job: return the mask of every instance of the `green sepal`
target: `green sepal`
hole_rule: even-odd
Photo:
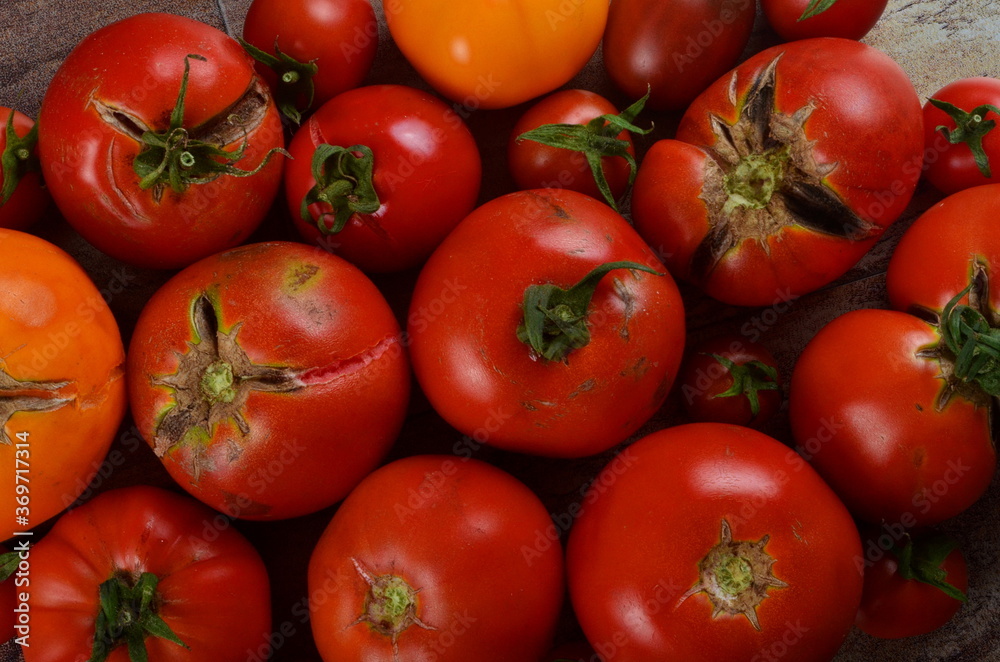
[[[313,79],[318,72],[318,66],[315,61],[301,62],[281,51],[275,38],[274,48],[275,54],[273,55],[239,38],[239,42],[251,57],[274,71],[278,81],[277,88],[273,90],[276,103],[282,114],[297,125],[301,124],[302,114],[311,109],[315,98],[315,87]],[[303,96],[306,100],[304,107],[299,108],[296,101]]]
[[[366,145],[356,145],[346,148],[322,143],[314,153],[312,163],[312,175],[316,185],[310,189],[302,201],[300,211],[302,220],[317,227],[324,234],[335,234],[341,232],[354,213],[369,214],[376,212],[382,206],[373,183],[374,154]],[[324,219],[332,213],[324,212],[314,221],[308,207],[318,203],[328,203],[333,209],[334,222],[330,226]]]
[[[954,376],[965,382],[976,384],[988,395],[1000,398],[1000,328],[993,328],[982,313],[968,305],[959,305],[959,301],[971,291],[973,284],[971,284],[947,303],[942,312],[939,327],[939,332],[945,346],[954,356]]]
[[[958,547],[958,542],[949,536],[943,535],[933,535],[919,539],[915,543],[908,535],[905,544],[901,547],[897,545],[891,550],[899,562],[897,573],[904,579],[917,581],[934,586],[950,597],[963,603],[968,601],[965,593],[947,581],[947,573],[942,566],[947,557]]]
[[[164,639],[185,648],[189,648],[156,612],[157,585],[159,580],[154,573],[144,572],[133,584],[126,574],[117,574],[101,584],[99,588],[99,610],[97,615],[94,641],[89,662],[105,662],[113,650],[122,645],[126,645],[131,662],[148,662],[148,654],[145,643],[147,637],[152,636]]]
[[[727,357],[714,353],[710,355],[727,370],[733,381],[732,386],[724,392],[711,396],[714,398],[746,396],[750,404],[752,416],[756,417],[760,411],[760,405],[758,392],[762,390],[778,390],[777,382],[778,374],[776,368],[758,360],[752,360],[741,365],[737,364]]]
[[[964,143],[968,145],[973,155],[978,169],[984,177],[991,178],[992,174],[988,156],[983,148],[983,140],[996,126],[996,121],[985,119],[986,114],[992,111],[1000,116],[1000,108],[991,104],[983,104],[967,112],[948,102],[931,98],[928,102],[950,116],[956,124],[956,128],[952,129],[942,125],[936,127],[948,140],[953,145]]]
[[[3,171],[2,189],[0,189],[0,207],[11,198],[24,175],[30,172],[38,172],[40,168],[35,149],[38,136],[38,123],[34,124],[29,132],[23,137],[18,136],[13,126],[14,112],[12,108],[7,119],[5,130],[5,147],[0,157],[0,165]]]
[[[831,8],[835,4],[836,0],[812,0],[806,8],[801,16],[796,20],[801,21],[811,18],[820,14]]]
[[[0,583],[8,580],[14,573],[17,569],[21,560],[18,552],[11,551],[0,555]]]

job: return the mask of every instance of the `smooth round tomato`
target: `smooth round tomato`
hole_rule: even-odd
[[[564,587],[562,550],[559,543],[539,534],[552,526],[544,505],[526,486],[497,468],[476,460],[442,456],[411,456],[382,467],[362,481],[338,509],[313,552],[308,571],[312,630],[320,653],[326,662],[391,662],[415,660],[504,662],[539,659],[551,642],[562,603]]]
[[[654,143],[641,164],[633,192],[632,209],[637,230],[659,252],[674,275],[700,286],[712,297],[733,305],[759,306],[805,294],[833,281],[857,262],[908,205],[921,173],[923,144],[920,102],[906,73],[885,54],[858,42],[841,39],[811,39],[773,47],[749,59],[695,100],[682,119],[675,139]]]
[[[882,552],[876,559],[867,558],[864,576],[864,591],[856,622],[859,628],[870,635],[886,639],[894,639],[923,635],[938,629],[950,620],[966,600],[965,593],[968,588],[968,573],[966,561],[955,541],[947,537],[934,535],[907,541],[887,550],[874,546]]]
[[[991,435],[989,395],[973,383],[958,379],[953,358],[936,327],[905,313],[883,310],[856,310],[840,316],[819,331],[800,355],[791,379],[789,411],[793,435],[803,456],[814,466],[856,516],[870,522],[900,523],[907,528],[930,526],[963,512],[985,492],[995,471],[996,455]]]
[[[553,146],[523,136],[527,133],[551,125],[581,125],[576,137],[581,144],[588,144],[588,138],[600,134],[583,130],[584,126],[605,115],[618,115],[618,111],[612,103],[596,93],[580,89],[558,91],[541,100],[525,112],[514,126],[507,147],[508,167],[518,187],[525,190],[540,188],[561,188],[577,191],[598,199],[603,197],[585,152]],[[595,149],[595,156],[599,157],[603,175],[613,202],[622,198],[628,190],[633,169],[625,157],[600,154]],[[614,147],[625,150],[634,160],[635,152],[629,131],[623,130],[608,136],[618,142]]]
[[[653,253],[621,217],[604,204],[572,190],[546,189],[508,194],[483,205],[462,221],[431,257],[418,278],[409,313],[408,331],[415,374],[431,404],[446,421],[475,440],[509,450],[556,457],[579,457],[603,451],[629,437],[661,407],[677,372],[684,346],[684,308],[676,286]]]
[[[739,426],[694,423],[674,427],[651,434],[629,446],[599,474],[587,494],[583,510],[571,531],[566,555],[571,601],[588,640],[604,659],[615,662],[752,660],[775,659],[808,662],[831,659],[847,636],[861,598],[862,575],[854,560],[862,555],[858,532],[848,512],[819,476],[786,446],[757,431]]]
[[[3,514],[3,539],[15,531],[27,531],[63,510],[85,491],[107,453],[127,409],[124,373],[125,353],[116,321],[102,296],[81,267],[69,255],[45,240],[15,230],[0,229],[0,427],[0,510]]]
[[[6,107],[0,108],[0,137],[0,153],[7,162],[9,153],[15,166],[5,173],[4,164],[0,162],[0,228],[25,230],[40,218],[49,206],[50,198],[40,176],[36,146],[37,132],[32,134],[36,122],[24,114]]]
[[[275,242],[241,247],[200,261],[176,275],[157,292],[142,311],[129,347],[130,402],[137,427],[176,481],[198,499],[234,517],[263,520],[286,518],[313,512],[337,502],[380,462],[399,433],[407,407],[410,379],[397,322],[380,292],[360,271],[342,259],[302,244]]]
[[[281,110],[297,123],[301,118],[301,114],[319,106],[340,93],[360,85],[370,71],[378,46],[378,24],[370,0],[253,0],[247,11],[243,31],[243,40],[263,53],[264,62],[258,61],[257,71],[268,83]]]
[[[932,95],[923,110],[924,129],[926,148],[926,178],[934,187],[947,195],[968,188],[1000,181],[993,170],[1000,172],[1000,133],[995,127],[1000,118],[1000,80],[988,77],[974,77],[957,80],[945,86]]]
[[[784,40],[789,41],[818,37],[837,37],[858,40],[865,36],[879,20],[888,5],[888,0],[836,0],[827,8],[816,13],[808,11],[814,0],[762,0],[761,5],[769,24]]]
[[[420,265],[458,222],[475,207],[481,181],[482,166],[476,142],[460,117],[439,100],[422,91],[399,85],[375,85],[348,91],[323,105],[299,130],[290,144],[291,159],[285,172],[285,191],[289,210],[303,238],[340,255],[368,272],[398,271]]]
[[[505,2],[474,0],[459,2],[448,0],[388,0],[384,5],[387,25],[395,43],[421,76],[441,94],[469,109],[509,107],[548,93],[566,83],[584,67],[600,43],[608,14],[608,0],[512,0]]]
[[[689,417],[695,422],[711,422],[755,426],[763,425],[777,412],[782,403],[781,379],[777,369],[777,361],[766,347],[739,336],[723,336],[699,342],[691,351],[680,372],[679,380],[682,403]]]
[[[108,653],[107,662],[130,662],[129,638],[142,642],[149,659],[161,662],[234,662],[246,660],[248,652],[265,645],[271,631],[270,590],[266,567],[252,545],[234,528],[215,526],[215,513],[195,501],[154,487],[140,486],[109,491],[64,515],[30,552],[31,568],[29,599],[31,611],[30,645],[21,648],[26,662],[74,662],[96,658],[98,651]]]
[[[650,91],[649,107],[661,110],[682,110],[697,96],[736,64],[748,42],[756,14],[756,3],[750,0],[685,0],[681,2],[665,3],[658,0],[614,0],[611,4],[603,41],[603,63],[613,83],[631,97],[638,98]]]
[[[115,258],[141,267],[178,268],[244,241],[264,218],[280,186],[282,162],[272,151],[285,146],[279,115],[265,83],[254,73],[253,61],[233,38],[204,23],[171,14],[139,14],[103,27],[82,40],[64,60],[46,91],[39,117],[39,153],[45,180],[61,213],[88,242]]]

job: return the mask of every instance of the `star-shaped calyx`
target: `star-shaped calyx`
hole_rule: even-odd
[[[11,445],[12,441],[6,431],[8,422],[18,412],[47,412],[56,410],[73,401],[73,397],[60,394],[61,390],[68,386],[70,382],[41,381],[35,382],[18,380],[6,372],[2,362],[0,362],[0,445]]]
[[[356,559],[352,558],[352,562],[357,572],[368,585],[369,589],[365,597],[363,612],[351,625],[367,624],[372,630],[389,639],[392,646],[394,662],[399,660],[398,640],[401,633],[410,627],[415,626],[427,630],[436,630],[436,628],[422,621],[417,614],[417,595],[420,589],[414,589],[402,578],[391,574],[375,575],[370,572]]]

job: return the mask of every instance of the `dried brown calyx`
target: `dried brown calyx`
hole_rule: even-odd
[[[390,640],[392,647],[394,660],[399,660],[398,637],[412,625],[427,630],[437,629],[421,620],[417,614],[417,596],[419,589],[412,588],[406,580],[394,575],[374,575],[364,568],[358,560],[351,558],[352,562],[356,570],[368,585],[369,589],[365,597],[363,612],[351,626],[366,624],[374,631]]]
[[[38,381],[40,382],[21,381],[12,377],[0,364],[0,444],[9,446],[13,443],[7,434],[7,424],[17,412],[47,412],[56,410],[73,401],[73,396],[61,393],[72,382]]]

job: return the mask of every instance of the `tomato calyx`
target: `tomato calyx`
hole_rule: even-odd
[[[733,541],[730,524],[724,518],[721,523],[720,541],[699,563],[699,581],[680,598],[678,606],[691,596],[704,592],[708,597],[713,607],[712,617],[716,618],[723,614],[731,616],[744,615],[756,631],[761,629],[756,609],[768,596],[768,588],[787,588],[788,584],[773,575],[772,566],[778,561],[765,551],[770,535],[765,535],[758,541]]]
[[[604,172],[602,159],[606,157],[622,157],[629,163],[630,171],[626,191],[632,187],[638,170],[637,160],[629,151],[631,144],[628,140],[619,139],[618,135],[623,131],[645,135],[649,134],[654,128],[642,129],[634,124],[636,118],[643,109],[650,95],[648,89],[647,94],[617,115],[607,114],[595,118],[584,125],[567,123],[547,124],[521,134],[515,140],[519,142],[527,140],[551,147],[582,153],[585,157],[593,177],[604,199],[617,212],[618,207]]]
[[[372,214],[380,208],[381,204],[373,183],[374,156],[372,150],[363,144],[346,147],[323,144],[317,147],[312,159],[312,174],[316,184],[303,199],[300,212],[303,221],[315,225],[324,235],[335,234],[342,231],[353,214]],[[308,207],[323,202],[333,208],[333,213],[324,210],[314,221]]]
[[[631,261],[618,261],[601,265],[595,268],[574,285],[566,290],[554,284],[531,285],[525,291],[523,301],[523,321],[517,328],[517,339],[531,347],[533,357],[539,357],[552,362],[567,362],[568,353],[588,345],[591,337],[587,314],[588,308],[600,281],[609,272],[619,269],[636,270],[660,276],[664,275],[649,267]]]
[[[0,157],[0,167],[3,171],[2,189],[0,187],[0,207],[7,203],[15,191],[22,178],[29,172],[37,172],[41,170],[35,150],[38,134],[38,124],[34,124],[29,132],[22,138],[17,135],[13,123],[15,114],[13,110],[8,115],[5,130],[5,147]]]
[[[790,227],[799,226],[824,234],[851,240],[862,240],[878,235],[878,226],[858,216],[823,180],[838,167],[838,163],[817,163],[812,142],[806,134],[805,126],[815,107],[810,103],[787,115],[775,108],[776,69],[781,58],[779,54],[751,82],[743,100],[736,99],[736,73],[731,79],[730,100],[740,111],[733,125],[715,114],[710,119],[716,139],[712,146],[704,148],[710,157],[706,162],[701,198],[706,206],[711,229],[692,256],[691,277],[697,281],[706,279],[727,252],[746,241],[757,241],[765,252],[769,252],[768,240]]]
[[[891,550],[898,560],[897,572],[903,579],[917,581],[934,586],[950,597],[963,603],[968,601],[966,594],[955,586],[947,582],[947,571],[942,568],[947,557],[958,547],[958,542],[952,537],[945,535],[928,536],[915,541],[907,534],[905,545],[895,545]]]
[[[404,578],[393,575],[374,575],[364,568],[357,559],[351,559],[356,570],[369,587],[365,597],[364,612],[351,625],[352,627],[363,623],[379,634],[390,639],[393,651],[394,660],[399,660],[398,639],[401,633],[413,625],[426,630],[438,629],[422,621],[417,615],[417,595],[420,589],[413,589]]]
[[[727,357],[714,353],[709,355],[723,366],[729,374],[734,383],[726,391],[710,396],[714,398],[718,398],[744,396],[748,399],[753,417],[757,417],[760,412],[759,390],[778,390],[778,374],[776,368],[758,360],[752,360],[742,364],[737,364]]]
[[[10,551],[0,554],[0,583],[7,581],[14,573],[17,569],[21,560],[19,552]]]
[[[282,114],[297,125],[301,124],[302,114],[308,111],[313,105],[315,93],[313,78],[318,72],[318,66],[315,61],[301,62],[280,50],[276,36],[274,44],[274,55],[254,46],[243,39],[237,39],[246,52],[258,62],[272,69],[275,73],[279,82],[274,94],[277,105]],[[301,108],[297,105],[299,99],[306,99]]]
[[[809,19],[822,13],[829,9],[835,4],[836,0],[811,0],[811,1],[802,14],[797,20],[799,22]]]
[[[148,655],[145,643],[146,638],[150,636],[162,638],[189,650],[189,648],[157,613],[161,599],[157,591],[159,579],[155,574],[147,572],[135,577],[130,573],[121,570],[99,586],[100,607],[96,619],[96,629],[91,656],[88,662],[105,662],[116,647],[126,644],[131,662],[148,662]]]
[[[74,400],[73,396],[60,395],[60,391],[71,384],[67,381],[62,382],[46,381],[34,382],[17,380],[0,367],[0,444],[9,446],[13,443],[6,433],[6,425],[13,415],[19,412],[47,412],[54,411],[68,404]]]
[[[986,119],[987,113],[992,112],[1000,116],[1000,108],[991,104],[983,104],[970,111],[965,111],[951,103],[942,100],[931,98],[928,102],[945,113],[957,124],[953,130],[943,125],[936,126],[936,130],[942,133],[952,145],[965,143],[972,152],[978,170],[984,177],[991,178],[992,174],[988,156],[983,148],[983,140],[996,126],[996,120]]]

